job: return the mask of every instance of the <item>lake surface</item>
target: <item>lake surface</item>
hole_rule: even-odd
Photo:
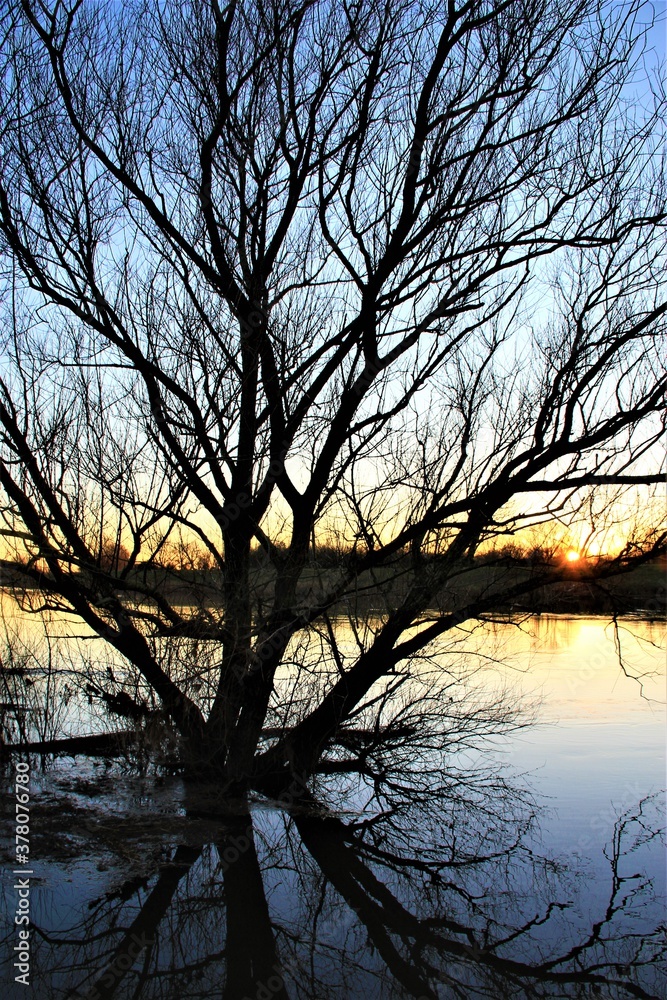
[[[138,776],[127,761],[32,762],[30,920],[30,986],[14,982],[17,892],[6,823],[3,838],[3,988],[5,997],[223,998],[227,1000],[378,998],[666,997],[664,920],[665,624],[625,619],[612,626],[606,618],[538,616],[517,625],[500,622],[456,631],[430,660],[415,664],[415,685],[405,688],[406,720],[421,703],[423,729],[396,746],[380,775],[374,761],[365,777],[335,774],[318,776],[310,805],[257,801],[222,816],[214,807],[215,789],[191,790],[177,778],[150,768]],[[66,735],[85,727],[111,728],[76,691],[78,645],[69,639],[70,674],[54,679],[50,735]],[[39,689],[40,637],[28,621],[23,636],[33,655],[34,689]],[[429,737],[429,721],[447,737],[443,754]],[[3,809],[14,811],[10,774],[6,771]],[[342,620],[337,625],[342,645],[355,642]],[[294,679],[287,668],[281,679],[283,698]]]

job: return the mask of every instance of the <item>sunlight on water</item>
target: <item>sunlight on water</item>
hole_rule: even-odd
[[[639,934],[649,967],[636,973],[649,991],[631,995],[658,997],[656,952],[665,886],[663,849],[658,835],[664,779],[665,625],[627,618],[615,626],[602,617],[532,616],[518,626],[507,622],[467,623],[441,641],[433,656],[413,662],[413,676],[400,693],[451,740],[442,757],[433,747],[397,749],[386,788],[345,775],[318,779],[318,794],[327,816],[309,817],[257,802],[247,817],[229,820],[231,832],[210,814],[205,792],[192,791],[176,776],[137,775],[126,762],[57,761],[35,775],[33,919],[44,934],[34,950],[33,974],[44,996],[87,995],[112,960],[120,927],[148,926],[159,946],[136,966],[114,995],[153,999],[219,996],[233,936],[242,931],[250,943],[271,912],[282,973],[295,988],[288,996],[383,1000],[422,995],[422,985],[406,991],[392,979],[402,967],[385,947],[391,936],[399,951],[408,939],[423,942],[405,955],[428,954],[438,983],[455,982],[458,997],[537,996],[503,960],[528,962],[527,970],[546,955],[564,956],[556,968],[570,969],[569,949],[575,949],[577,969],[599,963],[623,980],[625,967],[609,954],[629,956]],[[73,735],[91,727],[117,729],[126,721],[104,715],[76,691],[95,671],[123,676],[124,666],[75,623],[53,619],[45,631],[37,619],[18,615],[5,599],[6,628],[20,639],[32,692],[39,692],[52,657],[55,669],[45,736]],[[332,676],[324,642],[291,649],[279,681],[278,705],[294,687],[299,662],[308,668],[308,683],[327,686]],[[342,656],[355,657],[360,637],[341,617],[333,623]],[[588,987],[549,982],[547,974],[540,997],[584,997]],[[496,938],[491,966],[468,943],[487,937]],[[3,894],[12,902],[12,881],[3,878]],[[603,927],[604,943],[589,937],[594,927]],[[170,976],[179,992],[165,991]]]

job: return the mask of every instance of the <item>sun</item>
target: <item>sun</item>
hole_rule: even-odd
[[[566,554],[566,560],[571,563],[576,562],[580,560],[580,553],[575,550],[569,550]]]

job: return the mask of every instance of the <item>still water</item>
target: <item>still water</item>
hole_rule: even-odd
[[[223,998],[229,1000],[400,998],[666,997],[664,924],[665,624],[626,619],[613,626],[604,618],[539,616],[515,625],[499,622],[459,631],[430,661],[415,665],[416,684],[405,696],[403,727],[409,735],[382,758],[370,759],[364,776],[330,772],[317,778],[309,805],[288,796],[280,803],[255,801],[223,816],[212,807],[213,790],[186,788],[178,778],[148,768],[139,777],[128,761],[32,763],[30,919],[30,985],[14,981],[17,894],[8,823],[3,836],[2,998]],[[51,732],[60,736],[90,725],[94,713],[70,676],[68,697],[53,696]],[[3,807],[15,808],[9,771]],[[294,680],[288,668],[281,679],[283,700]],[[339,621],[340,645],[355,640]],[[446,734],[443,746],[429,736],[431,726]],[[78,670],[75,640],[70,640],[72,673]]]

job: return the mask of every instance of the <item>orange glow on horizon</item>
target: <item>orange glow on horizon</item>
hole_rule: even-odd
[[[571,563],[579,561],[581,557],[579,552],[574,550],[569,550],[566,554],[566,560]]]

